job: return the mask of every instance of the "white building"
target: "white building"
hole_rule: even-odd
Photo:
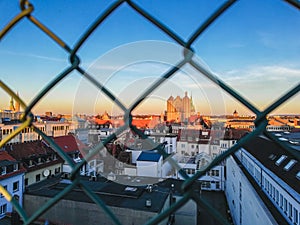
[[[147,151],[142,151],[136,161],[137,175],[138,176],[158,177],[162,177],[162,156],[158,153]]]
[[[0,185],[5,189],[14,197],[18,200],[19,204],[22,206],[23,201],[24,181],[24,177],[25,169],[19,165],[19,163],[11,156],[5,151],[0,151]],[[4,217],[6,213],[10,213],[14,210],[12,206],[7,200],[1,192],[0,194],[0,219]]]
[[[165,149],[166,153],[170,154],[178,152],[177,151],[177,135],[168,133],[164,134],[160,133],[152,133],[147,137],[151,139],[156,143],[164,143],[165,145]]]
[[[179,130],[178,136],[177,149],[178,154],[182,156],[194,156],[200,153],[200,152],[204,152],[209,155],[210,143],[210,130],[202,130],[186,129],[184,130]]]
[[[213,168],[209,171],[203,176],[198,179],[201,183],[201,189],[204,190],[217,191],[221,191],[225,189],[225,169],[223,165],[218,165]],[[210,156],[205,153],[201,153],[194,157],[186,157],[181,159],[178,164],[189,176],[192,176],[198,171],[210,163],[212,159]],[[177,170],[176,174],[176,178],[180,179],[184,179],[183,178]]]
[[[67,122],[51,121],[46,121],[43,123],[33,123],[36,127],[46,134],[46,135],[55,137],[60,136],[64,136],[68,134],[70,130],[70,126],[71,124]],[[32,127],[25,127],[21,132],[8,142],[9,143],[21,143],[29,141],[41,140],[42,139],[40,135],[34,131]],[[8,123],[6,124],[0,124],[0,140],[4,139],[20,126],[23,124],[19,123]]]
[[[299,183],[300,177],[300,166],[298,160],[291,154],[268,139],[263,137],[257,137],[237,152],[236,155],[227,159],[226,168],[227,172],[226,191],[225,190],[232,216],[234,220],[235,224],[300,224],[300,194],[299,196],[300,187]],[[295,153],[298,154],[298,150],[295,149]]]

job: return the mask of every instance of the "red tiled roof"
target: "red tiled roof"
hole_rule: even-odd
[[[4,175],[0,175],[0,180],[2,180],[16,175],[21,173],[25,173],[26,171],[27,170],[23,167],[22,166],[19,170],[11,172],[12,173],[7,173]]]
[[[159,123],[159,117],[154,117],[151,119],[134,119],[132,120],[132,124],[138,128],[145,128],[147,127],[152,128]],[[124,120],[120,119],[118,119],[104,120],[95,118],[94,122],[97,124],[102,125],[107,124],[111,124],[115,126],[113,127],[123,126],[124,124]]]
[[[8,153],[7,151],[0,151],[0,161],[6,161],[4,160],[11,161],[15,162],[17,160],[14,158],[9,154]]]
[[[0,162],[3,161],[7,161],[16,162],[17,160],[10,155],[7,151],[2,151],[4,150],[0,151]],[[7,173],[4,175],[0,175],[0,180],[2,180],[12,176],[14,176],[20,173],[24,173],[26,171],[24,167],[22,165],[19,169],[19,170],[8,173]]]
[[[67,153],[70,153],[78,151],[86,146],[78,140],[72,135],[65,135],[67,136],[62,136],[54,137],[53,139],[56,144],[63,150]]]
[[[6,150],[10,153],[8,154],[12,155],[15,159],[20,160],[21,160],[25,158],[29,158],[33,156],[46,155],[48,155],[54,153],[54,150],[50,147],[46,145],[43,141],[34,141],[32,142],[20,143],[6,146]]]
[[[86,157],[84,156],[88,153],[85,151],[89,148],[87,146],[74,136],[72,135],[65,135],[67,136],[63,136],[55,137],[53,138],[56,144],[63,150],[67,153],[73,153],[79,151],[80,151],[81,155],[80,157]]]
[[[29,167],[26,162],[26,159],[32,158],[36,158],[51,155],[55,153],[55,151],[43,141],[31,141],[33,142],[20,143],[6,146],[6,151],[7,149],[8,154],[15,158],[17,160],[23,163],[24,167],[26,168],[28,172],[33,171],[63,162],[63,160],[59,157],[57,157],[57,159],[41,163],[32,167]]]
[[[110,120],[106,120],[95,118],[94,121],[95,123],[100,125],[107,124],[111,124],[111,121]]]

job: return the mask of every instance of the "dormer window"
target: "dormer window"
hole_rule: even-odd
[[[282,155],[275,163],[278,167],[287,157],[286,155]]]
[[[13,171],[17,171],[18,169],[18,164],[16,163],[17,164],[13,164]]]
[[[6,173],[6,166],[2,166],[4,167],[1,167],[1,175],[5,175]]]

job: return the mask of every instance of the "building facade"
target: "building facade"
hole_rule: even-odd
[[[294,150],[296,154],[300,150],[291,146],[291,152],[288,152],[272,141],[265,137],[257,137],[239,150],[234,156],[227,159],[227,185],[226,194],[230,208],[237,224],[255,224],[255,220],[261,224],[294,224],[299,225],[300,210],[300,190],[299,186],[300,174],[300,166],[298,160],[291,154]],[[252,210],[247,210],[251,207]]]
[[[190,97],[188,97],[187,92],[185,92],[185,95],[182,99],[179,95],[175,98],[172,96],[171,95],[167,101],[167,121],[174,121],[181,122],[188,121],[189,117],[195,113],[195,108],[193,103],[192,96]]]
[[[63,159],[44,141],[38,140],[40,141],[33,141],[24,143],[20,143],[8,145],[5,146],[6,151],[12,156],[19,162],[23,165],[26,170],[24,179],[24,183],[25,187],[26,187],[34,183],[39,182],[50,177],[55,175],[61,173],[62,169]]]
[[[23,200],[24,182],[24,178],[25,170],[16,159],[15,159],[5,151],[1,150],[0,153],[0,185],[10,193],[14,198],[18,200],[19,203],[22,207]],[[2,193],[1,195],[0,193],[0,219],[6,216],[6,214],[11,213],[13,210],[13,206],[7,200]]]

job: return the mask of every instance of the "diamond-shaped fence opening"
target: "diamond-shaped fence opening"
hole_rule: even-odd
[[[36,18],[34,6],[28,0],[20,0],[20,10],[14,17],[0,32],[0,39],[6,38],[10,38],[9,34],[15,27],[22,26],[20,22],[25,20],[38,28],[47,36],[67,52],[69,59],[69,65],[57,75],[26,105],[22,100],[22,96],[17,95],[6,85],[5,80],[0,82],[0,87],[25,109],[21,119],[23,124],[8,136],[0,142],[0,149],[25,128],[30,127],[48,142],[51,146],[64,160],[68,162],[72,169],[71,174],[71,184],[64,188],[53,198],[48,201],[32,215],[28,215],[15,198],[0,185],[0,191],[13,206],[25,224],[30,224],[57,203],[65,196],[73,190],[78,188],[83,192],[100,208],[104,211],[114,224],[122,224],[111,209],[104,202],[79,176],[80,167],[105,148],[105,145],[114,140],[125,131],[129,129],[150,145],[155,146],[160,154],[167,159],[174,169],[179,170],[182,176],[185,180],[181,188],[184,194],[180,200],[173,204],[163,212],[149,220],[146,224],[156,224],[162,221],[190,200],[207,209],[209,213],[224,224],[231,224],[227,219],[222,217],[210,204],[197,193],[194,192],[194,185],[198,179],[215,166],[219,164],[236,151],[244,144],[259,134],[264,133],[272,139],[282,145],[282,144],[277,138],[266,132],[267,120],[267,115],[290,98],[298,93],[300,89],[299,84],[287,92],[276,101],[268,106],[265,110],[260,111],[238,93],[196,60],[194,58],[193,44],[209,26],[234,4],[236,1],[227,1],[224,3],[202,23],[198,27],[187,40],[176,33],[176,28],[171,29],[133,1],[117,1],[112,4],[101,14],[96,19],[93,23],[82,32],[83,34],[78,40],[72,48],[55,31],[50,29]],[[132,114],[144,101],[148,97],[163,84],[178,73],[178,72],[187,65],[199,72],[198,75],[205,77],[243,105],[251,111],[256,114],[255,128],[253,132],[243,138],[235,145],[214,159],[208,164],[201,168],[196,174],[191,177],[187,175],[185,171],[181,169],[177,162],[172,159],[165,151],[162,145],[157,145],[140,130],[135,127],[132,122]],[[168,67],[168,70],[153,82],[139,95],[135,101],[128,106],[125,106],[116,94],[96,79],[92,71],[86,70],[81,64],[79,51],[83,44],[88,42],[91,35],[96,29],[101,29],[101,25],[104,21],[109,20],[109,16],[113,13],[118,13],[117,9],[122,6],[129,8],[156,27],[163,33],[169,37],[183,49],[179,60],[173,65]],[[89,149],[88,153],[80,163],[75,164],[57,144],[41,130],[33,124],[33,118],[32,109],[39,104],[40,100],[50,91],[65,78],[69,76],[74,71],[80,74],[84,80],[92,85],[115,104],[122,112],[124,116],[122,126],[119,127],[116,132],[103,141],[94,146]],[[299,9],[300,5],[299,1],[295,0],[289,0],[288,3]],[[289,150],[288,146],[283,145],[287,152]],[[299,160],[299,155],[294,156]]]

